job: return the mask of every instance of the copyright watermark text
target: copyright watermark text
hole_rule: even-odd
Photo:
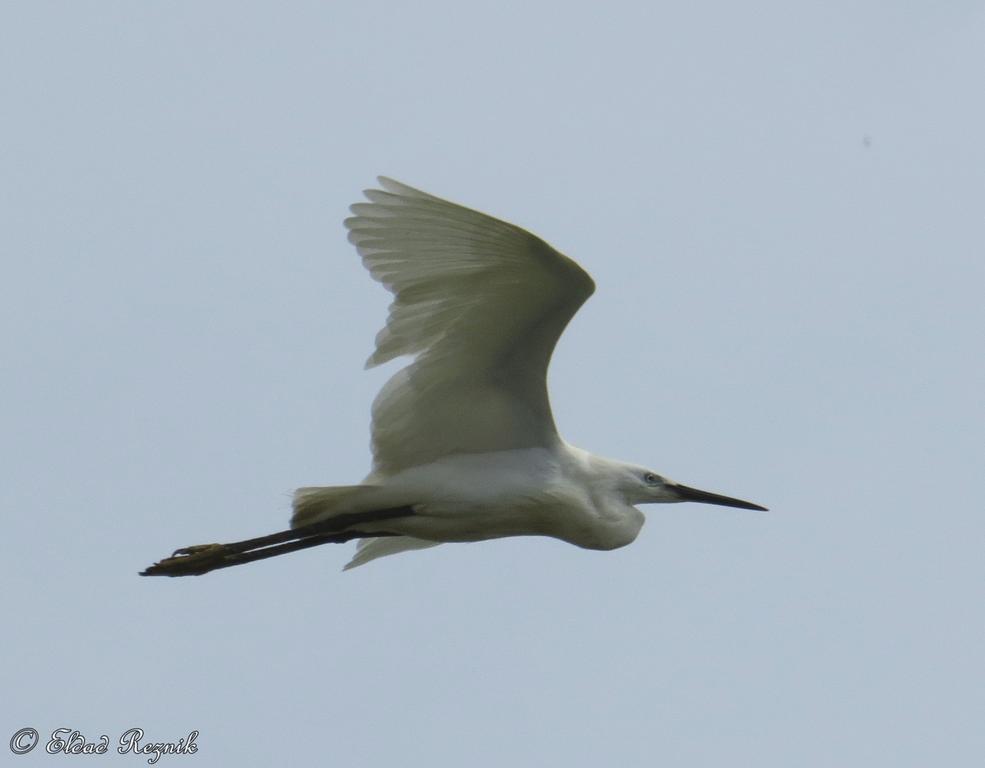
[[[114,746],[115,751],[121,755],[129,753],[148,756],[146,762],[152,765],[158,762],[163,755],[192,755],[197,753],[198,749],[196,742],[199,733],[196,729],[176,741],[166,742],[153,742],[145,738],[145,731],[140,728],[131,728],[120,735]],[[104,754],[110,750],[110,739],[104,733],[94,740],[89,740],[84,734],[69,728],[57,728],[51,732],[50,736],[41,747],[49,754],[83,755]],[[42,738],[36,729],[29,727],[18,729],[10,738],[9,747],[12,753],[20,755],[29,753],[41,744]]]

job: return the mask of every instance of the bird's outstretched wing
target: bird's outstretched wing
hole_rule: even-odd
[[[394,294],[386,326],[376,337],[376,350],[367,363],[368,368],[406,354],[416,359],[392,377],[374,400],[372,434],[375,473],[384,475],[432,461],[444,455],[553,445],[557,438],[546,387],[546,371],[557,340],[575,312],[594,291],[594,281],[577,264],[521,228],[381,177],[381,190],[366,190],[367,203],[356,203],[344,225],[373,277]]]

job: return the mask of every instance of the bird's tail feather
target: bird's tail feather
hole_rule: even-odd
[[[379,486],[367,484],[351,486],[307,487],[298,488],[294,494],[291,527],[297,528],[331,519],[339,515],[385,509],[387,505],[400,506],[403,501],[381,497]],[[402,535],[360,539],[357,550],[350,562],[345,566],[347,570],[381,557],[405,551],[435,546],[439,543]]]
[[[335,515],[354,510],[356,498],[361,492],[371,490],[375,486],[356,485],[354,486],[305,487],[298,488],[293,495],[293,512],[290,523],[292,529],[329,519]]]
[[[344,570],[349,570],[381,557],[406,551],[436,546],[441,542],[428,541],[407,536],[395,536],[383,538],[367,538],[359,540],[356,552],[348,564],[344,566]]]

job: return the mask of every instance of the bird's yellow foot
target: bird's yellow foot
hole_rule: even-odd
[[[199,575],[213,569],[229,552],[229,548],[225,544],[213,544],[195,545],[175,550],[171,557],[165,558],[146,569],[140,575],[163,575],[172,576]]]

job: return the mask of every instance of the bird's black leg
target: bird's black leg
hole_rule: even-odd
[[[354,526],[414,515],[413,507],[402,507],[366,512],[342,514],[324,521],[251,539],[224,544],[195,545],[176,550],[171,556],[156,563],[139,574],[146,576],[158,575],[175,576],[200,575],[215,570],[260,560],[327,543],[342,543],[357,538],[391,536],[396,534],[389,532],[369,532],[357,530]]]

